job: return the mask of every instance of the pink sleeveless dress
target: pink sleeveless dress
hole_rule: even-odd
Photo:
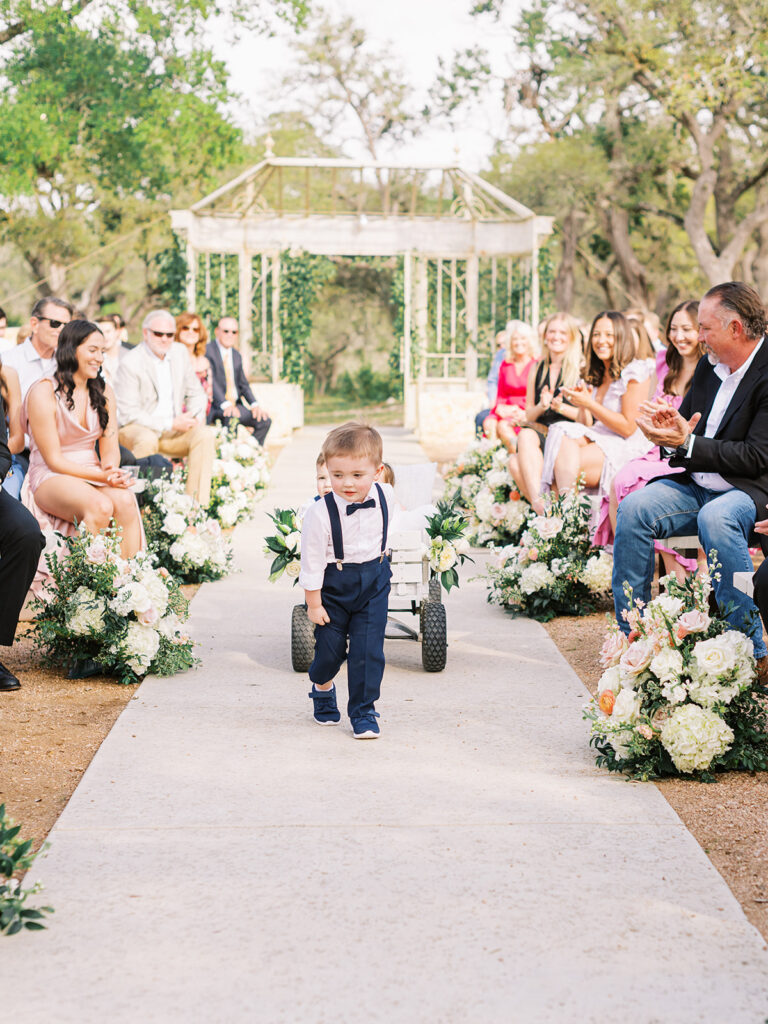
[[[519,373],[514,363],[505,359],[500,366],[496,401],[489,416],[499,421],[505,418],[499,410],[500,406],[514,405],[525,410],[528,377],[536,365],[536,360],[531,359]],[[519,434],[521,427],[515,425],[513,429],[515,434]]]

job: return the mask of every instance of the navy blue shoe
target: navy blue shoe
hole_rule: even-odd
[[[355,739],[375,739],[379,737],[380,733],[380,729],[376,719],[380,716],[374,711],[361,715],[351,720],[352,727]]]
[[[319,725],[330,726],[339,724],[341,716],[337,706],[335,686],[327,691],[319,691],[313,683],[312,691],[308,695],[312,700],[314,704],[314,719]]]

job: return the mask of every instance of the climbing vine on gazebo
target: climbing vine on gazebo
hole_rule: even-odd
[[[287,251],[281,254],[280,289],[280,329],[283,347],[283,379],[304,386],[307,382],[306,350],[312,327],[313,305],[318,291],[335,277],[336,271],[334,263],[329,257],[303,252],[297,254]]]

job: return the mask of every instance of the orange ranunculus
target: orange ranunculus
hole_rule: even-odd
[[[628,640],[630,644],[639,638],[641,634],[638,630],[632,630],[628,635]]]
[[[598,706],[603,713],[610,716],[612,713],[615,702],[615,693],[611,690],[607,689],[602,692],[599,697]]]
[[[509,496],[509,500],[514,501],[519,501],[520,499],[520,495],[517,491],[512,491]]]

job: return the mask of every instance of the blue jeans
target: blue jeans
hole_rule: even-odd
[[[2,488],[14,498],[19,499],[25,475],[25,471],[23,465],[16,458],[16,456],[12,456],[12,466],[2,483]]]
[[[720,579],[713,582],[716,599],[721,609],[731,604],[734,608],[728,618],[734,628],[742,630],[752,638],[756,658],[764,656],[768,651],[762,637],[762,625],[753,600],[733,587],[733,573],[739,571],[754,572],[748,548],[748,538],[756,520],[755,503],[745,492],[735,489],[724,492],[711,491],[693,482],[667,478],[650,482],[643,488],[628,495],[619,505],[614,545],[613,594],[617,619],[622,630],[627,634],[630,628],[622,618],[622,611],[629,606],[622,588],[625,581],[631,585],[634,599],[650,600],[655,558],[654,540],[672,536],[697,534],[707,557],[714,548],[720,567]]]

